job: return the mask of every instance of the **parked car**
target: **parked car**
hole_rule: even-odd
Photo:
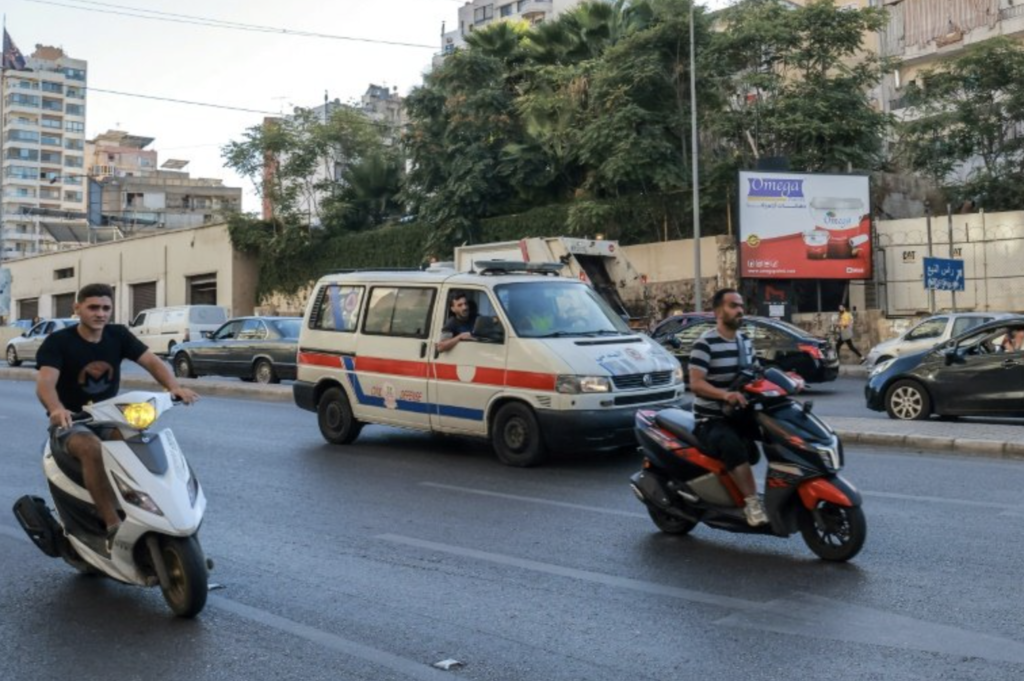
[[[752,340],[757,358],[766,366],[774,366],[786,371],[794,371],[811,384],[836,380],[839,370],[839,361],[834,348],[825,338],[818,337],[794,325],[770,318],[753,316],[744,318],[742,332]],[[669,318],[657,326],[652,336],[677,357],[684,368],[684,376],[688,379],[688,363],[692,345],[705,332],[715,327],[715,318],[706,312]],[[669,339],[675,337],[675,348]]]
[[[886,411],[891,418],[901,420],[924,420],[932,415],[947,416],[1024,416],[1024,350],[1004,348],[1004,341],[1012,332],[1024,333],[1024,316],[1002,318],[975,328],[937,347],[891,359],[880,364],[871,372],[865,391],[867,408],[877,411]]]
[[[228,311],[223,307],[212,305],[185,305],[169,307],[148,309],[138,313],[129,326],[133,333],[156,354],[166,354],[170,357],[171,348],[176,344],[199,340],[221,327],[228,319]]]
[[[869,368],[894,358],[911,354],[916,354],[941,344],[968,331],[973,328],[997,319],[1009,317],[1010,315],[999,313],[950,313],[928,317],[897,337],[878,344],[869,351],[865,363]]]
[[[55,331],[70,326],[78,325],[78,319],[66,319],[56,319],[41,321],[18,337],[12,339],[6,344],[5,355],[8,366],[15,367],[20,366],[24,361],[35,363],[37,351],[46,337]]]
[[[296,379],[296,357],[301,318],[295,317],[240,317],[229,320],[213,332],[209,338],[177,344],[170,350],[175,376],[192,378],[207,375],[229,376],[266,384]]]

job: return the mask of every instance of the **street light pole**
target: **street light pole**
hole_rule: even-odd
[[[701,256],[701,237],[699,207],[699,189],[697,111],[695,61],[694,5],[696,0],[690,0],[689,15],[690,63],[689,65],[690,79],[692,167],[693,236],[694,248],[694,311],[699,312],[703,310],[702,293]]]

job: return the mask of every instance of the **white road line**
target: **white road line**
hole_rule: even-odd
[[[596,584],[727,609],[733,612],[712,622],[717,625],[782,633],[807,638],[814,638],[899,649],[930,652],[955,657],[973,657],[1024,664],[1024,643],[946,625],[938,624],[806,593],[794,592],[786,597],[763,603],[547,563],[512,556],[385,533],[375,538],[414,548]]]
[[[639,518],[647,518],[648,514],[594,506],[584,505],[529,496],[515,495],[479,489],[462,487],[431,482],[419,482],[420,486],[482,496],[567,508],[611,515]]]

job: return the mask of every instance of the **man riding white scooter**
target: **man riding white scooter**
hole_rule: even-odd
[[[95,431],[87,425],[71,423],[73,416],[87,404],[117,396],[120,384],[120,367],[123,359],[132,360],[144,368],[169,392],[186,404],[191,404],[199,398],[192,390],[180,386],[167,366],[124,326],[109,324],[113,303],[113,289],[106,284],[88,284],[78,292],[74,308],[79,324],[53,333],[44,341],[37,354],[37,396],[47,411],[51,426],[59,428],[57,439],[70,455],[81,463],[84,482],[107,529],[107,551],[121,522],[113,489],[103,467],[101,438],[118,437],[115,429]]]

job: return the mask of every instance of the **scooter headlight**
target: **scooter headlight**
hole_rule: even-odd
[[[163,516],[162,510],[157,505],[148,494],[133,488],[115,472],[111,473],[121,497],[128,503],[152,514]]]
[[[144,430],[151,426],[156,419],[157,414],[155,405],[150,401],[147,402],[119,405],[120,410],[124,416],[125,420],[129,425],[138,430]]]
[[[818,453],[825,467],[831,472],[836,472],[842,468],[842,461],[840,445],[838,440],[834,440],[830,446],[813,445],[813,449]]]

